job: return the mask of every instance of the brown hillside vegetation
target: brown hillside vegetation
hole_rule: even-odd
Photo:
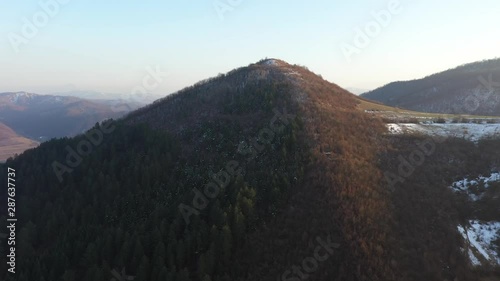
[[[38,143],[29,139],[20,136],[16,134],[13,130],[2,123],[0,123],[0,162],[4,161],[10,157],[12,157],[16,154],[20,154],[26,150],[38,146]]]
[[[383,124],[379,121],[371,119],[357,109],[358,102],[353,95],[302,67],[290,65],[282,61],[269,60],[233,71],[224,76],[199,83],[195,94],[191,87],[128,116],[134,122],[146,121],[154,126],[185,135],[182,131],[192,126],[201,126],[201,120],[217,120],[223,122],[236,122],[245,127],[252,121],[254,129],[256,120],[267,121],[265,111],[257,108],[244,112],[238,108],[239,102],[252,103],[253,96],[244,96],[246,91],[272,80],[280,94],[291,97],[289,103],[283,104],[284,99],[277,100],[276,108],[286,106],[288,111],[300,116],[303,129],[297,137],[306,149],[305,154],[310,162],[303,182],[298,184],[285,210],[275,217],[271,223],[255,232],[246,248],[237,254],[238,268],[245,268],[246,274],[245,280],[273,280],[289,267],[307,257],[310,245],[318,237],[326,237],[329,233],[342,245],[335,257],[326,261],[314,275],[313,280],[331,280],[331,276],[338,276],[336,280],[391,280],[394,276],[389,265],[390,249],[388,242],[388,228],[391,215],[387,196],[381,188],[381,174],[375,165],[379,138],[383,130]],[[183,138],[188,144],[195,143],[195,139]]]
[[[456,231],[456,219],[457,207],[448,191],[442,187],[433,189],[428,181],[422,181],[429,169],[422,170],[406,182],[408,186],[391,193],[383,174],[396,161],[398,155],[414,148],[406,140],[386,136],[383,123],[359,110],[360,100],[337,85],[328,82],[301,66],[291,65],[279,60],[267,60],[197,84],[131,115],[133,122],[144,121],[182,136],[186,147],[196,147],[196,138],[187,132],[192,125],[203,127],[202,123],[208,121],[237,124],[245,131],[265,124],[270,118],[265,109],[251,102],[256,97],[244,94],[259,92],[259,87],[271,82],[279,94],[274,107],[286,106],[288,111],[298,115],[301,125],[296,138],[303,148],[301,159],[308,159],[303,180],[295,185],[287,200],[271,219],[256,229],[242,249],[236,250],[232,280],[273,280],[298,277],[286,273],[312,254],[317,238],[330,236],[342,246],[328,260],[319,264],[317,270],[307,275],[312,280],[432,280],[478,280],[460,250],[461,242]],[[245,110],[241,109],[242,102],[251,107]],[[215,153],[204,160],[219,156]],[[462,144],[460,149],[467,149],[467,144]],[[442,154],[453,153],[443,149]],[[419,190],[416,186],[429,186]],[[412,143],[417,140],[410,136]],[[391,163],[381,162],[390,159]]]
[[[473,268],[462,251],[464,244],[457,230],[458,224],[471,219],[489,219],[498,217],[498,199],[493,188],[492,195],[472,204],[449,190],[448,185],[459,177],[469,174],[476,175],[500,166],[497,140],[475,143],[453,139],[436,144],[436,151],[404,181],[391,187],[386,179],[386,172],[398,173],[399,156],[411,154],[421,136],[389,136],[381,118],[359,109],[364,105],[357,97],[303,67],[276,60],[268,59],[198,83],[134,112],[116,122],[96,124],[88,133],[115,127],[71,171],[60,175],[53,168],[55,162],[69,165],[67,147],[79,147],[89,135],[50,140],[4,164],[16,169],[16,184],[24,187],[16,192],[16,200],[19,204],[19,268],[23,269],[17,281],[47,280],[106,281],[112,278],[112,269],[123,269],[138,281],[201,281],[324,280],[351,281],[471,281],[498,277],[499,268],[489,267]],[[7,263],[0,263],[0,268],[4,273]],[[5,175],[0,173],[0,181],[6,181]],[[5,190],[0,199],[7,200]]]
[[[466,175],[488,174],[492,167],[499,167],[499,140],[483,140],[478,145],[464,140],[451,138],[433,140],[423,137],[405,136],[390,138],[391,148],[383,155],[381,165],[385,171],[396,172],[401,162],[398,157],[402,156],[406,158],[417,148],[417,144],[432,141],[435,146],[435,152],[425,158],[424,164],[416,167],[414,172],[402,182],[395,184],[394,191],[391,196],[395,212],[393,232],[398,239],[394,241],[397,249],[396,255],[402,280],[479,280],[483,277],[487,280],[500,280],[500,267],[486,266],[473,269],[467,255],[463,255],[462,249],[466,247],[462,238],[457,231],[457,226],[472,218],[485,221],[498,220],[499,214],[499,195],[486,196],[478,202],[471,202],[465,197],[455,194],[449,187],[452,182]]]
[[[381,175],[375,164],[379,134],[384,130],[381,122],[369,118],[364,114],[356,110],[357,102],[354,96],[339,87],[324,80],[304,68],[296,66],[292,69],[299,74],[295,82],[297,86],[291,95],[298,97],[297,108],[304,120],[304,131],[302,136],[310,149],[310,161],[305,180],[289,206],[290,210],[283,212],[264,234],[256,234],[256,241],[249,244],[261,251],[254,261],[262,267],[269,267],[267,271],[272,273],[272,277],[278,276],[293,265],[301,263],[304,258],[311,256],[316,237],[325,237],[328,232],[341,244],[336,255],[321,265],[318,271],[311,274],[311,280],[393,280],[394,276],[393,269],[389,267],[390,248],[388,237],[388,228],[391,215],[387,197],[381,187]],[[274,280],[259,274],[263,269],[255,271],[250,267],[248,280]],[[285,242],[276,237],[276,233],[281,233],[288,238]],[[276,256],[280,257],[275,265]],[[267,241],[277,241],[272,244]]]

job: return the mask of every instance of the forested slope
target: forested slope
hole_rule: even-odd
[[[109,280],[122,271],[138,280],[297,280],[305,278],[312,280],[421,280],[414,270],[419,270],[431,280],[442,280],[443,272],[419,263],[414,265],[401,258],[409,249],[422,247],[427,241],[412,242],[412,236],[398,228],[401,214],[410,210],[398,205],[384,178],[384,169],[391,166],[391,155],[404,148],[395,146],[394,150],[385,149],[391,140],[380,120],[357,109],[358,100],[353,95],[302,67],[275,60],[265,60],[197,84],[156,102],[119,120],[96,124],[86,135],[49,141],[9,161],[2,168],[10,167],[16,170],[17,242],[17,280]],[[454,262],[447,271],[446,278],[465,272],[461,280],[475,280],[464,262]],[[429,263],[436,263],[442,256],[440,252],[427,258]],[[1,261],[0,268],[5,273],[7,264]],[[6,173],[1,173],[0,180],[6,182]],[[6,201],[6,192],[2,192],[0,200]]]

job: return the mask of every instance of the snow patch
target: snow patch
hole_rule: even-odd
[[[386,124],[390,134],[413,134],[417,133],[431,136],[452,137],[464,138],[465,139],[476,142],[481,139],[489,137],[498,138],[500,137],[500,124],[487,124],[465,123],[460,124],[456,123],[429,123],[425,124],[403,123],[394,123],[390,124]],[[398,129],[390,131],[393,129],[398,128]]]
[[[291,71],[284,74],[289,75],[295,75],[300,77],[300,73],[299,73],[295,71]]]
[[[473,179],[465,178],[461,180],[452,183],[450,187],[453,191],[466,193],[471,199],[472,201],[476,201],[482,198],[484,190],[482,191],[477,189],[481,187],[485,189],[489,188],[491,183],[500,181],[500,172],[495,173],[491,173],[490,177],[481,176],[483,175],[477,177]],[[475,190],[470,190],[475,187]]]
[[[470,248],[468,252],[469,258],[474,266],[478,266],[482,264],[481,263],[478,259],[474,254]]]
[[[394,134],[403,134],[403,130],[401,126],[398,124],[388,124],[386,125],[389,131],[389,133]]]
[[[477,265],[482,264],[475,254],[476,251],[485,260],[493,264],[500,265],[500,257],[498,251],[499,250],[497,246],[492,243],[499,239],[500,222],[483,222],[476,220],[470,220],[467,229],[460,225],[457,228],[459,232],[464,238],[469,246],[468,254],[472,264]]]
[[[269,59],[264,62],[265,65],[276,66],[278,65],[277,61],[273,59]]]

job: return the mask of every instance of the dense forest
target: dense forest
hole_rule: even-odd
[[[464,241],[457,231],[457,225],[462,224],[471,219],[488,221],[500,218],[499,199],[500,186],[494,185],[488,189],[490,194],[482,199],[474,202],[469,201],[464,195],[454,193],[449,187],[451,183],[466,176],[488,175],[494,169],[500,167],[500,150],[499,152],[500,140],[485,139],[476,144],[472,142],[456,138],[437,139],[414,136],[389,137],[388,149],[382,154],[380,166],[386,171],[398,171],[402,156],[406,159],[423,143],[428,143],[435,147],[422,164],[418,166],[410,176],[392,186],[391,199],[393,203],[395,216],[393,225],[394,241],[397,251],[395,257],[403,275],[400,280],[470,280],[484,280],[480,277],[494,278],[485,280],[497,280],[500,276],[500,268],[478,268],[471,270],[467,256],[463,254]]]
[[[376,101],[392,106],[419,111],[428,112],[458,114],[465,114],[489,116],[500,116],[500,85],[499,81],[500,75],[500,59],[491,59],[467,64],[422,78],[408,81],[397,81],[363,94],[364,98]]]
[[[103,142],[88,155],[74,171],[65,173],[61,183],[54,171],[54,161],[65,163],[66,147],[75,148],[87,137],[83,135],[74,138],[49,141],[13,160],[9,160],[6,165],[17,170],[18,215],[20,222],[18,237],[18,280],[110,280],[112,270],[126,268],[126,272],[139,280],[229,280],[233,252],[245,242],[245,233],[254,230],[261,220],[272,215],[284,199],[287,193],[302,176],[302,163],[294,135],[300,125],[292,118],[275,135],[271,142],[256,140],[263,153],[247,153],[248,147],[238,150],[239,143],[258,135],[258,126],[254,134],[244,134],[243,129],[237,122],[213,121],[202,122],[197,130],[186,132],[183,139],[158,131],[151,130],[147,125],[127,125],[125,120],[109,121],[114,124],[96,124],[92,130],[101,130],[100,126],[115,127],[113,132],[104,136]],[[229,161],[237,163],[229,182],[220,186],[220,194],[211,200],[199,214],[191,215],[188,224],[181,206],[192,205],[194,190],[201,190]],[[279,95],[268,85],[264,85],[253,94],[258,99],[260,94]],[[192,153],[180,153],[189,145],[188,136],[199,142]],[[269,107],[261,113],[270,121],[273,117],[273,108]],[[1,267],[5,273],[5,262]]]
[[[85,281],[118,280],[117,273],[133,276],[133,280],[344,280],[455,280],[477,280],[478,275],[497,274],[495,270],[477,272],[471,269],[460,249],[460,242],[455,223],[474,216],[446,187],[447,180],[464,173],[481,172],[498,163],[499,155],[493,153],[499,142],[485,141],[478,146],[461,140],[448,140],[426,164],[405,181],[391,188],[385,180],[384,172],[395,167],[397,156],[412,149],[415,139],[385,135],[384,122],[358,109],[356,97],[304,68],[277,61],[272,64],[263,61],[202,82],[156,102],[121,119],[98,123],[86,133],[73,138],[53,139],[1,165],[0,182],[7,182],[7,166],[16,170],[17,242],[16,275],[0,276],[6,280]],[[2,254],[0,268],[5,273],[7,265]],[[2,189],[0,200],[6,203],[6,190]],[[96,132],[102,132],[102,141],[95,141]],[[2,222],[6,219],[6,208],[1,208]],[[322,247],[323,258],[318,258],[318,245]],[[490,202],[491,212],[496,212],[495,203]],[[450,164],[450,157],[461,165]]]

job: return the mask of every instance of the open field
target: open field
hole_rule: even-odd
[[[441,119],[449,121],[455,120],[460,121],[464,119],[471,121],[479,120],[494,123],[500,123],[500,117],[496,116],[483,116],[475,115],[453,114],[445,114],[421,112],[413,111],[389,106],[375,102],[371,101],[358,97],[360,104],[359,102],[358,108],[363,111],[377,115],[384,119],[388,119],[392,121],[398,121],[407,122],[411,119],[420,122],[436,120]]]
[[[8,158],[13,156],[16,154],[20,154],[26,150],[32,148],[37,147],[39,143],[30,139],[17,135],[14,131],[5,125],[0,122],[0,162],[5,162]]]

